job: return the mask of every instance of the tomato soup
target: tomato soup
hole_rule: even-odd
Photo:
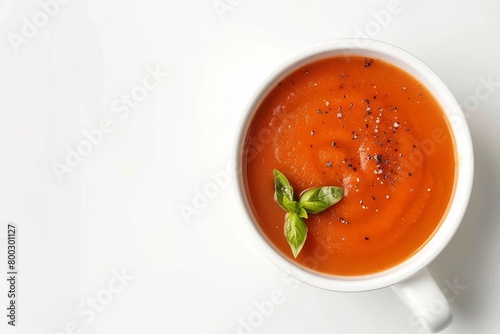
[[[247,132],[243,157],[243,169],[246,191],[254,217],[263,234],[284,256],[309,269],[328,274],[348,276],[364,275],[383,271],[401,263],[418,251],[433,235],[447,210],[453,190],[455,175],[455,159],[454,142],[443,110],[431,93],[415,78],[403,70],[383,60],[354,56],[336,56],[315,61],[292,72],[273,87],[258,107]],[[273,169],[278,169],[287,177],[297,196],[307,188],[325,186],[341,186],[344,190],[343,200],[319,214],[310,214],[306,222],[308,229],[307,240],[298,257],[294,258],[284,234],[284,210],[274,201],[274,186]]]

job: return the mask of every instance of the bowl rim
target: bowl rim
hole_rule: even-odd
[[[291,276],[307,284],[332,291],[352,292],[373,290],[390,286],[405,280],[414,275],[434,260],[448,244],[458,228],[465,213],[472,192],[474,163],[472,140],[463,111],[452,93],[440,77],[424,62],[409,52],[391,44],[371,39],[351,38],[353,39],[338,39],[312,46],[299,52],[284,62],[264,80],[251,98],[240,122],[234,155],[236,159],[236,190],[239,203],[245,215],[243,226],[257,248],[277,266]],[[359,276],[341,276],[325,274],[308,269],[288,259],[268,241],[258,226],[248,204],[243,175],[242,155],[247,132],[259,104],[276,82],[295,69],[315,60],[341,54],[348,55],[363,55],[385,60],[407,71],[423,83],[441,105],[446,115],[455,140],[456,164],[457,173],[454,189],[448,210],[438,228],[426,243],[408,259],[392,268],[374,274]]]

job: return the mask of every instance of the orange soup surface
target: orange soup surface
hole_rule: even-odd
[[[243,161],[246,189],[254,216],[263,234],[283,255],[308,268],[323,273],[347,276],[364,275],[383,271],[403,262],[421,248],[437,229],[448,207],[454,184],[455,170],[454,144],[444,112],[430,92],[416,78],[386,61],[358,56],[338,56],[315,61],[294,71],[273,87],[258,108],[247,133]],[[306,222],[308,229],[307,239],[301,252],[295,260],[284,234],[285,211],[274,201],[274,186],[273,169],[278,169],[287,177],[295,192],[295,200],[307,188],[325,186],[341,186],[344,190],[344,199],[320,214],[310,214]]]

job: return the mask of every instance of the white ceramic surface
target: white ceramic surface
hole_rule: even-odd
[[[19,265],[18,326],[12,329],[1,312],[0,333],[39,334],[247,334],[347,334],[426,334],[425,330],[389,288],[356,293],[343,293],[315,288],[287,276],[257,249],[246,232],[232,179],[214,188],[214,175],[228,176],[234,156],[231,147],[248,102],[265,78],[301,49],[334,39],[366,36],[395,44],[417,55],[440,75],[466,112],[474,144],[475,170],[474,187],[467,213],[451,242],[428,267],[453,309],[454,320],[443,334],[498,334],[500,302],[498,257],[500,253],[500,157],[498,146],[500,139],[500,45],[498,41],[500,2],[493,0],[436,1],[384,0],[332,1],[204,0],[182,1],[147,0],[54,1],[50,0],[0,0],[0,205],[0,306],[7,308],[6,253],[6,227],[10,221],[18,226]],[[59,182],[52,169],[53,161],[63,162],[68,150],[84,138],[81,131],[94,129],[104,117],[114,120],[115,131],[105,135],[100,145]],[[141,83],[149,68],[159,67],[169,75],[124,119],[112,110],[114,103]],[[30,29],[22,26],[35,15],[44,24],[41,3],[50,5],[49,21],[21,42],[16,53],[8,37]],[[271,295],[283,297],[256,327],[242,329]],[[126,287],[116,282],[116,273],[127,273]],[[179,209],[188,206],[195,209],[187,220]],[[211,198],[202,202],[199,195],[211,190]],[[389,3],[396,7],[388,17]]]

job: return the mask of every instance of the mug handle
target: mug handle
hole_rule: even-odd
[[[392,286],[393,290],[406,305],[425,328],[432,333],[436,333],[445,329],[452,321],[452,314],[450,305],[446,298],[426,268],[424,268],[416,274],[408,279]]]

